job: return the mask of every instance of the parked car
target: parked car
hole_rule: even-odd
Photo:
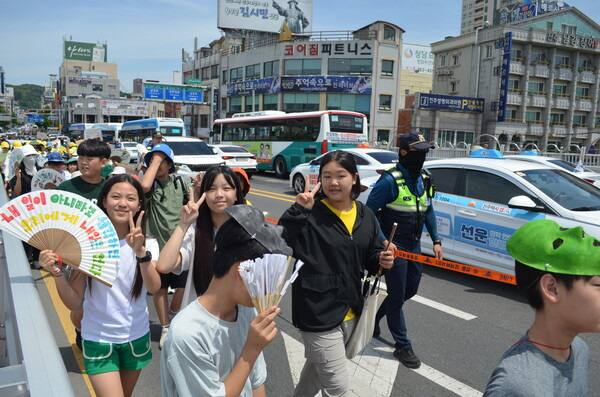
[[[175,164],[177,168],[177,174],[183,176],[193,178],[201,171],[205,171],[214,166],[224,165],[224,161],[220,156],[216,155],[208,145],[198,138],[188,137],[169,137],[163,137],[163,142],[167,144],[174,152]]]
[[[563,169],[584,180],[587,182],[591,183],[595,186],[600,187],[600,173],[595,172],[587,168],[583,167],[579,170],[577,170],[577,165],[563,160],[551,157],[535,155],[509,155],[504,157],[507,158],[543,164],[552,167]]]
[[[565,227],[581,226],[589,235],[600,236],[600,190],[588,183],[563,170],[541,164],[510,159],[457,158],[428,161],[424,166],[432,175],[437,191],[433,203],[436,212],[438,231],[443,241],[444,258],[469,265],[514,275],[514,261],[505,249],[506,242],[515,230],[528,221],[545,218],[553,220]],[[433,254],[431,241],[425,229],[422,241],[423,252]]]
[[[352,154],[356,161],[362,186],[366,185],[361,180],[371,177],[380,175],[387,169],[395,165],[398,161],[398,153],[386,150],[370,148],[348,148],[343,150]],[[305,182],[308,178],[310,189],[317,183],[320,162],[324,154],[307,163],[299,164],[290,171],[290,186],[297,194],[303,192],[305,187]]]
[[[245,148],[235,145],[215,144],[217,145],[207,145],[218,155],[224,160],[226,165],[232,168],[240,168],[245,170],[250,179],[257,171],[257,160],[255,155],[249,152]]]

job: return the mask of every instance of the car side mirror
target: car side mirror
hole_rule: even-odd
[[[508,203],[509,208],[514,209],[519,209],[534,212],[542,212],[545,210],[545,206],[538,205],[529,197],[524,195],[520,195],[511,198]]]

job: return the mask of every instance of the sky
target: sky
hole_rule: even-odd
[[[106,0],[99,2],[67,0],[32,0],[26,1],[0,0],[0,24],[2,31],[0,38],[0,66],[4,67],[7,83],[15,85],[29,83],[44,85],[49,79],[49,74],[57,74],[62,60],[62,38],[85,42],[106,42],[108,46],[108,61],[117,63],[122,92],[131,92],[134,78],[172,82],[173,71],[181,69],[181,48],[192,54],[194,37],[198,37],[199,46],[205,46],[222,35],[217,26],[217,0]],[[312,31],[342,31],[355,30],[380,19],[398,25],[406,31],[403,37],[404,43],[427,44],[442,40],[447,36],[460,35],[461,0],[314,0]],[[568,2],[600,24],[600,0],[580,0]],[[285,5],[285,0],[279,0],[280,4]]]

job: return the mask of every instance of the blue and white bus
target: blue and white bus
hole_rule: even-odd
[[[98,138],[102,137],[102,140],[107,143],[112,144],[119,140],[119,130],[118,125],[101,124],[83,123],[71,124],[68,129],[71,141],[76,141],[82,139]]]
[[[176,136],[178,137],[187,136],[183,120],[179,118],[151,118],[124,122],[121,128],[122,141],[136,141],[140,142],[147,138],[151,137],[154,133],[159,132],[165,136]]]

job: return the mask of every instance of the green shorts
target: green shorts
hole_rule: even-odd
[[[151,362],[152,354],[150,340],[150,331],[147,334],[140,338],[130,342],[119,344],[106,343],[83,340],[83,356],[85,369],[88,375],[123,370],[135,370],[142,369]]]

